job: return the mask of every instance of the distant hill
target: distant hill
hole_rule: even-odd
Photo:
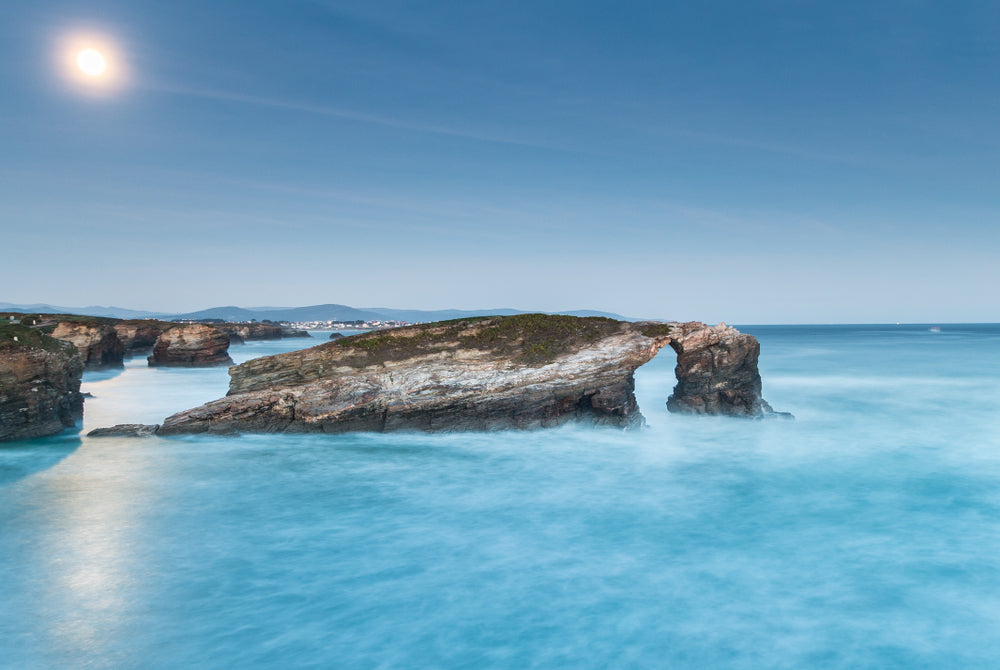
[[[508,308],[473,310],[410,310],[386,308],[363,308],[367,311],[379,314],[382,319],[412,322],[428,322],[484,315],[496,315],[505,316],[525,313],[527,311]],[[612,313],[587,310],[548,312],[576,316],[602,316],[622,320],[630,320],[626,317]]]
[[[249,309],[232,306],[219,307],[169,316],[175,319],[221,319],[229,321],[271,320],[276,321],[334,321],[378,320],[387,318],[376,313],[338,304],[325,304],[312,306],[289,308],[267,308]]]
[[[0,302],[0,311],[29,312],[98,316],[127,319],[148,318],[156,316],[154,312],[139,310],[135,310],[111,306],[65,307],[39,303],[33,304],[17,304]]]
[[[427,322],[483,315],[511,315],[527,312],[510,308],[501,308],[474,310],[413,310],[378,307],[374,308],[358,308],[337,304],[328,304],[298,307],[270,307],[244,308],[236,306],[221,306],[191,312],[175,314],[111,307],[92,306],[79,308],[38,304],[24,304],[0,303],[0,311],[8,311],[73,314],[127,318],[193,319],[219,319],[230,321],[270,320],[275,321],[364,321],[381,320],[386,321]],[[632,320],[619,314],[589,310],[576,310],[572,311],[548,312],[578,316],[602,316],[622,320]]]

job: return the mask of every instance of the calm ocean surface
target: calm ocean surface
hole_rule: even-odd
[[[637,373],[637,393],[650,428],[637,433],[569,428],[545,432],[433,435],[275,436],[99,439],[70,435],[0,446],[0,666],[14,668],[487,668],[1000,668],[1000,325],[943,325],[939,334],[923,326],[743,327],[761,339],[765,398],[798,420],[753,422],[668,415],[663,405],[673,384],[673,353],[667,350]],[[121,422],[159,422],[168,414],[225,395],[226,371],[148,368],[140,357],[120,373],[87,373],[84,431]],[[326,341],[318,338],[233,346],[236,362]]]

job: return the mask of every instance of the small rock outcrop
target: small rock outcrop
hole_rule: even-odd
[[[158,434],[214,432],[325,432],[415,430],[438,431],[521,429],[555,426],[571,421],[630,428],[644,424],[633,393],[635,370],[668,344],[687,354],[708,350],[718,361],[709,365],[698,355],[677,366],[679,382],[672,398],[670,410],[758,417],[771,411],[760,395],[756,339],[724,326],[649,322],[629,323],[610,319],[532,314],[506,317],[489,317],[427,324],[351,336],[308,349],[252,360],[232,369],[228,397],[167,417]]]
[[[236,344],[257,340],[269,340],[296,337],[312,337],[307,331],[269,323],[251,322],[240,322],[236,323],[211,323],[212,326],[228,334],[230,338],[230,342]]]
[[[228,353],[229,343],[229,335],[211,326],[196,323],[194,324],[178,324],[161,334],[157,339],[153,348],[153,353],[147,359],[150,366],[175,366],[202,367],[224,365],[232,365],[233,362]]]
[[[151,319],[122,320],[116,323],[114,328],[125,349],[126,354],[133,354],[150,350],[154,347],[156,341],[163,332],[172,326],[172,324]]]
[[[80,387],[84,364],[74,345],[47,336],[36,330],[21,326],[0,326],[0,441],[33,438],[56,434],[72,426],[82,416],[83,402]]]
[[[86,368],[118,367],[123,366],[123,359],[124,347],[112,323],[94,322],[60,321],[51,334],[55,338],[73,344],[78,351]]]
[[[333,332],[335,333],[331,333],[328,339],[332,340],[336,340],[341,339],[345,336],[343,334],[338,332]]]
[[[119,424],[112,427],[95,429],[86,434],[89,437],[107,437],[118,436],[141,437],[151,436],[156,434],[159,428],[159,424]]]

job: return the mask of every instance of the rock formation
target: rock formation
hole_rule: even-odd
[[[160,426],[157,424],[119,424],[112,427],[95,429],[86,434],[89,437],[118,437],[122,436],[135,437],[144,437],[154,435],[157,433]]]
[[[667,402],[669,411],[698,414],[746,416],[754,417],[774,412],[761,395],[762,382],[758,371],[759,343],[752,335],[745,334],[723,324],[713,327],[697,322],[677,324],[671,337],[671,345],[678,355],[676,371],[678,382]]]
[[[193,367],[223,365],[232,365],[233,361],[228,354],[229,338],[227,334],[211,326],[196,323],[192,324],[177,324],[161,334],[156,340],[152,355],[147,359],[150,366],[184,366]]]
[[[75,420],[82,415],[83,399],[79,391],[84,364],[74,345],[47,336],[36,330],[23,326],[3,325],[0,329],[0,441],[32,438],[55,434],[75,425]]]
[[[76,346],[86,368],[115,367],[121,367],[123,363],[123,357],[124,347],[115,329],[110,322],[90,321],[60,321],[51,334],[54,338],[68,342]]]
[[[123,320],[116,323],[114,328],[125,349],[126,354],[132,354],[152,349],[160,335],[174,324],[150,319],[136,319],[134,320]]]
[[[230,338],[230,342],[238,344],[254,340],[268,340],[295,337],[311,337],[307,331],[273,324],[254,322],[245,322],[241,323],[213,323],[212,326],[228,334]]]
[[[335,332],[330,334],[328,339],[332,340],[336,340],[341,339],[345,336],[343,334],[338,332]]]
[[[668,408],[677,411],[760,417],[771,411],[761,398],[756,363],[759,350],[756,339],[722,325],[712,328],[699,323],[628,323],[602,318],[532,314],[459,320],[360,334],[303,350],[252,360],[232,369],[228,397],[167,417],[158,434],[213,432],[326,432],[415,430],[436,431],[518,429],[554,426],[570,421],[632,428],[644,423],[633,393],[635,370],[669,344],[686,357],[677,367],[679,381]]]

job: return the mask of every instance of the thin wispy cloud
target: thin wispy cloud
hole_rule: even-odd
[[[216,89],[206,89],[165,85],[150,85],[145,88],[157,92],[229,102],[336,118],[355,122],[413,131],[421,133],[466,139],[481,142],[563,151],[568,151],[558,146],[515,137],[499,135],[446,126],[408,121],[339,107],[257,96]]]

